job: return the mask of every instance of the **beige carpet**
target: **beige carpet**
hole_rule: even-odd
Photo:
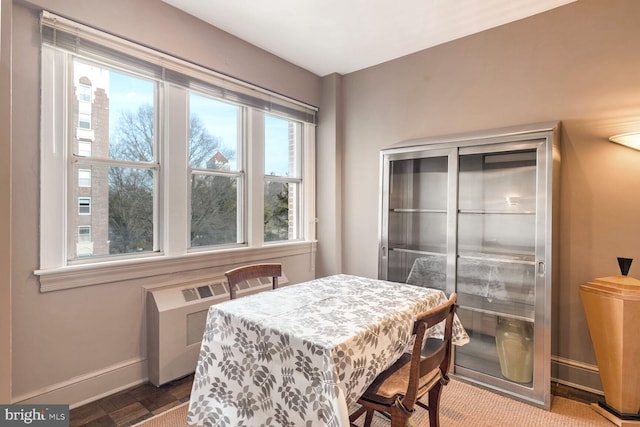
[[[510,427],[613,427],[614,425],[595,412],[589,405],[561,397],[553,397],[551,411],[547,411],[479,388],[453,379],[445,388],[442,396],[440,417],[441,427],[495,427],[499,426]],[[139,423],[136,427],[185,427],[188,402],[162,414]],[[414,426],[429,427],[426,411],[419,408],[412,419]],[[374,419],[373,427],[385,427],[390,425],[384,418]],[[359,423],[363,421],[363,416]]]

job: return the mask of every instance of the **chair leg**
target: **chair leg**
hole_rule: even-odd
[[[353,427],[358,427],[353,423],[358,419],[365,413],[366,409],[366,408],[361,406],[360,408],[359,408],[351,414],[350,414],[349,418],[350,424]]]
[[[392,405],[391,410],[391,427],[406,427],[410,417],[405,413],[401,411],[398,407]]]
[[[442,383],[437,383],[428,393],[429,421],[430,427],[439,427],[439,406],[442,388]]]
[[[363,427],[370,427],[371,423],[373,418],[374,412],[373,410],[367,410],[365,420]]]

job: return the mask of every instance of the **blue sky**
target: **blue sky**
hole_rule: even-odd
[[[108,92],[110,117],[109,115],[110,131],[111,135],[120,118],[122,112],[127,110],[135,113],[141,105],[148,104],[153,105],[155,97],[154,92],[154,81],[147,80],[111,71],[109,74],[109,85]]]
[[[189,102],[190,112],[199,116],[209,133],[219,138],[223,146],[234,153],[237,151],[238,131],[237,119],[238,108],[234,105],[218,101],[212,98],[192,93]],[[154,103],[155,98],[153,81],[111,71],[109,75],[109,85],[108,92],[110,100],[110,134],[114,131],[123,110],[128,110],[135,113],[141,105]],[[265,173],[283,176],[288,176],[288,128],[287,120],[265,115]],[[230,159],[232,168],[236,166],[235,159]]]

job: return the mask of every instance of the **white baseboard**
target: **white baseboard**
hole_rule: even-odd
[[[22,404],[69,404],[71,408],[75,408],[123,390],[148,381],[147,359],[137,358],[107,368],[39,389],[24,395],[14,397],[11,403]],[[552,356],[552,380],[561,384],[596,394],[603,395],[598,366],[556,356]]]
[[[552,356],[551,361],[552,381],[578,389],[600,395],[604,395],[597,365],[590,364],[569,359],[557,356]]]
[[[20,404],[69,404],[71,409],[83,405],[142,383],[147,382],[147,359],[135,358],[110,367],[42,388],[20,396],[14,396],[11,403]]]

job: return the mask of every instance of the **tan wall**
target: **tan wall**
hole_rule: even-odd
[[[344,118],[343,272],[373,277],[377,275],[378,166],[380,149],[406,139],[501,127],[550,120],[561,120],[561,182],[558,303],[559,307],[559,329],[553,354],[574,361],[596,364],[578,290],[580,285],[593,278],[618,274],[617,256],[636,258],[629,275],[640,277],[640,200],[635,189],[640,187],[640,153],[607,141],[611,135],[640,128],[640,62],[638,58],[640,2],[633,0],[581,0],[548,12],[423,51],[407,57],[344,76],[343,81]],[[581,378],[580,370],[568,368],[560,373],[565,381],[580,383],[594,380]]]
[[[11,7],[11,0],[0,0],[0,7],[0,403],[11,401],[11,359],[10,355],[11,347],[11,252],[10,248],[11,240],[11,200],[10,196],[11,150],[10,138],[11,132],[10,107],[11,109],[10,85],[11,77],[10,73]]]
[[[5,127],[0,125],[2,139],[0,162],[4,163],[11,149],[11,196],[9,192],[8,168],[0,167],[2,178],[0,192],[4,201],[10,201],[12,218],[9,225],[14,237],[9,243],[5,224],[9,224],[7,203],[0,203],[0,240],[2,255],[10,247],[11,254],[12,328],[12,401],[70,403],[75,404],[144,380],[146,375],[143,286],[156,285],[172,278],[161,277],[41,293],[38,280],[33,273],[38,268],[39,248],[39,66],[40,62],[39,5],[50,11],[178,56],[263,87],[315,105],[319,102],[321,81],[317,76],[216,29],[157,0],[70,1],[64,0],[40,0],[28,3],[17,0],[13,2],[13,83],[12,116],[13,134],[10,147],[5,143]],[[303,255],[290,255],[276,259],[283,263],[286,275],[293,283],[313,278],[313,258],[311,252]],[[9,331],[4,312],[8,283],[8,269],[0,268],[0,291],[2,295],[2,328],[0,338],[0,359],[3,370],[8,352],[5,336]],[[7,123],[9,116],[3,91],[0,107],[0,123]],[[224,265],[216,271],[201,272],[208,275],[224,272]],[[4,371],[0,371],[0,387],[4,387]],[[5,388],[0,388],[0,400],[5,400]],[[6,79],[3,72],[0,83],[3,87]],[[3,267],[9,258],[2,256]],[[244,263],[240,257],[232,263]],[[41,214],[48,214],[45,206]]]
[[[318,105],[321,81],[317,76],[208,24],[182,12],[163,2],[155,0],[138,0],[134,1],[118,0],[111,1],[91,0],[80,1],[58,0],[28,0],[35,8],[47,10],[122,37],[176,56],[250,83],[313,105]]]
[[[335,74],[323,77],[322,92],[319,115],[319,121],[320,125],[317,130],[316,158],[317,184],[317,235],[318,237],[316,274],[320,277],[342,272],[342,223],[341,219],[342,179],[342,145],[343,141],[342,104],[341,96],[342,76]]]
[[[378,149],[406,139],[549,120],[562,120],[561,220],[560,224],[559,343],[553,354],[578,362],[595,363],[578,292],[579,285],[593,278],[617,273],[616,256],[639,258],[637,215],[640,207],[632,192],[640,182],[640,153],[607,142],[606,138],[640,124],[639,61],[634,59],[640,40],[635,18],[640,15],[640,2],[633,0],[586,0],[346,76],[316,76],[154,0],[122,0],[102,1],[34,0],[29,4],[13,1],[13,134],[10,147],[0,145],[3,155],[11,154],[11,183],[7,182],[7,169],[0,167],[2,205],[0,223],[12,226],[0,230],[0,249],[10,251],[11,266],[0,275],[1,307],[6,307],[11,279],[12,303],[12,399],[59,389],[69,402],[90,398],[85,383],[92,383],[93,392],[107,392],[145,378],[142,292],[143,280],[41,294],[33,271],[38,268],[39,178],[39,41],[37,5],[275,91],[326,109],[329,129],[323,129],[323,109],[318,134],[318,203],[326,199],[331,206],[317,209],[326,228],[318,227],[319,255],[331,257],[318,262],[323,273],[343,272],[373,277],[377,276]],[[294,281],[308,278],[312,256],[286,258],[287,275]],[[0,327],[0,362],[8,358],[6,314]],[[570,369],[561,375],[569,382],[588,383]],[[10,120],[4,95],[0,109],[0,124]],[[7,81],[0,73],[0,85]],[[100,377],[109,380],[97,385]]]

